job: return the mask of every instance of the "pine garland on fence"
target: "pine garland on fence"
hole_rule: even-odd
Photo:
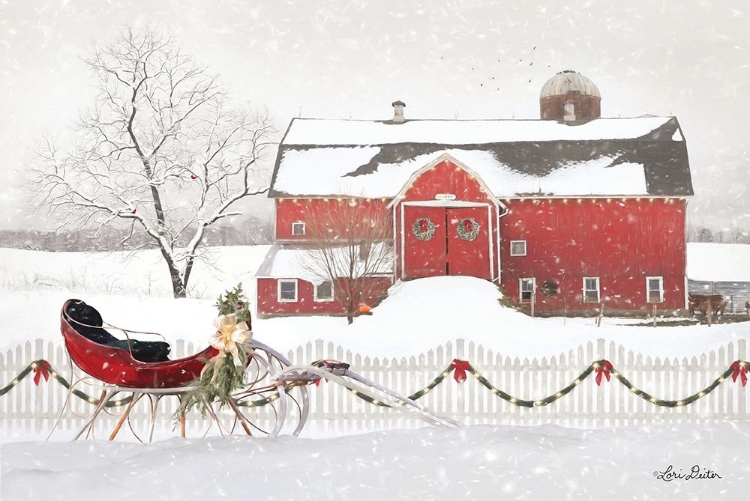
[[[613,365],[608,360],[601,360],[594,362],[567,386],[555,393],[542,399],[534,400],[527,400],[514,397],[494,386],[467,361],[454,359],[450,366],[443,371],[427,386],[407,397],[412,400],[417,400],[428,393],[442,382],[453,371],[455,382],[462,383],[467,379],[466,372],[470,373],[484,386],[494,394],[513,405],[532,408],[545,406],[562,398],[568,394],[593,373],[596,373],[596,383],[599,387],[604,377],[609,381],[612,375],[635,395],[655,405],[663,407],[678,407],[688,405],[710,393],[731,376],[732,380],[736,382],[739,377],[742,387],[746,385],[748,378],[748,369],[750,362],[737,360],[710,384],[702,390],[686,398],[678,400],[667,400],[659,399],[633,386],[628,379],[614,369]],[[376,400],[355,390],[348,390],[360,398],[376,406],[387,407],[392,406]]]
[[[38,386],[42,377],[48,382],[50,376],[71,392],[75,396],[93,405],[99,405],[100,400],[85,393],[77,389],[71,389],[71,384],[62,376],[45,360],[37,360],[32,362],[27,366],[8,384],[0,389],[0,398],[6,394],[23,380],[29,373],[34,372],[34,382]],[[132,400],[132,396],[121,399],[108,401],[105,405],[106,408],[119,407],[129,404]]]
[[[599,360],[594,362],[583,371],[569,385],[549,396],[536,400],[519,399],[499,389],[493,385],[467,361],[456,359],[426,386],[408,397],[412,400],[418,400],[439,385],[453,372],[456,383],[463,383],[467,378],[467,372],[473,375],[477,381],[494,394],[513,405],[532,408],[546,406],[566,396],[592,374],[596,374],[595,381],[598,387],[605,378],[609,382],[612,376],[639,398],[661,407],[679,407],[686,406],[709,394],[728,379],[735,382],[739,381],[743,387],[747,384],[750,362],[738,360],[734,362],[712,382],[703,389],[683,399],[675,400],[659,399],[637,388],[607,360]],[[71,392],[75,396],[93,405],[98,405],[100,400],[77,389],[71,389],[70,383],[62,376],[45,360],[35,360],[23,369],[14,379],[0,390],[0,398],[8,393],[33,371],[35,385],[40,384],[42,377],[47,382],[50,376]],[[267,397],[238,401],[237,405],[245,407],[260,407],[279,399],[280,395],[278,390]],[[354,390],[348,389],[360,398],[374,405],[385,407],[392,407]],[[106,407],[119,407],[129,404],[133,396],[107,402]],[[316,367],[325,367],[325,361],[316,361],[312,365]],[[308,381],[315,382],[316,378]]]

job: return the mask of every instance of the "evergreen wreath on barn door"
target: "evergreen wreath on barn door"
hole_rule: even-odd
[[[480,225],[475,219],[471,218],[467,218],[460,220],[457,229],[457,233],[460,238],[467,241],[472,241],[476,239],[478,235],[480,229]]]
[[[426,241],[431,240],[435,233],[435,224],[428,218],[418,218],[414,223],[412,227],[412,232],[417,239],[422,241]]]

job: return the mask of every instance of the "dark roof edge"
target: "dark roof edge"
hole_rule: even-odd
[[[641,116],[629,117],[603,117],[592,119],[579,120],[573,123],[566,122],[563,120],[551,120],[536,118],[477,118],[467,119],[433,118],[408,119],[404,122],[396,125],[401,125],[411,122],[557,122],[571,126],[575,126],[598,120],[630,120],[648,118],[655,118],[676,119],[675,115],[656,115],[646,114]],[[294,117],[292,121],[296,120],[303,121],[329,121],[360,122],[393,124],[392,119],[377,120],[369,119],[326,118],[320,117]]]
[[[269,275],[276,255],[279,249],[281,248],[278,244],[274,243],[269,250],[258,269],[254,275],[256,277],[261,277]]]
[[[275,161],[268,192],[267,197],[272,197],[272,193],[275,193],[274,186],[277,176],[280,165],[282,154],[282,149],[284,142],[286,138],[289,133],[294,121],[298,119],[297,117],[294,117],[290,122],[279,144],[277,151],[277,157]]]

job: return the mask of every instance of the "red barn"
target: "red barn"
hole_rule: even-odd
[[[344,212],[376,214],[388,222],[387,235],[375,242],[391,252],[387,265],[366,276],[373,285],[359,300],[364,303],[374,303],[394,281],[441,275],[468,275],[498,282],[509,299],[540,314],[585,313],[604,307],[607,312],[686,308],[686,204],[693,192],[686,145],[678,122],[675,117],[599,118],[601,95],[590,79],[571,71],[554,75],[543,87],[540,100],[541,120],[405,120],[402,103],[397,100],[392,121],[293,119],[281,143],[269,194],[276,203],[275,243],[258,272],[258,313],[263,316],[285,314],[342,313],[342,306],[334,300],[341,285],[309,271],[306,255],[320,244],[320,238],[307,231],[323,213],[353,219]]]

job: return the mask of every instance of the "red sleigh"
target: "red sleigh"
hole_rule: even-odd
[[[198,378],[206,364],[220,352],[211,346],[191,356],[174,360],[165,359],[169,349],[167,343],[152,343],[167,346],[163,361],[145,361],[137,359],[134,354],[138,341],[131,340],[125,329],[117,329],[125,333],[127,341],[119,341],[117,345],[105,344],[97,336],[104,336],[112,340],[117,339],[102,328],[106,326],[97,311],[81,301],[72,299],[64,303],[61,313],[61,329],[66,349],[73,364],[103,386],[102,398],[82,429],[75,435],[75,439],[91,433],[95,422],[116,394],[130,395],[128,403],[110,436],[110,440],[114,439],[136,403],[145,395],[150,402],[150,415],[147,439],[152,440],[159,401],[166,396],[174,396],[181,400],[183,395],[193,390],[189,385]],[[287,415],[287,394],[295,389],[301,394],[291,400],[291,405],[299,410],[295,435],[299,434],[307,418],[309,403],[306,389],[297,385],[287,387],[285,383],[260,384],[290,365],[289,361],[281,354],[260,342],[250,341],[251,350],[246,369],[248,373],[248,386],[231,396],[229,404],[234,418],[249,435],[251,427],[271,436],[279,433]],[[275,420],[271,431],[263,431],[255,426],[247,415],[259,401],[264,404],[273,404]],[[79,307],[86,308],[97,316],[95,320],[84,320],[78,315],[71,314]],[[207,412],[222,430],[217,414],[208,402]],[[181,434],[185,433],[185,415],[180,414]]]
[[[68,312],[68,308],[74,300],[67,300],[63,306],[61,313],[61,331],[65,341],[65,345],[71,359],[82,371],[102,382],[126,388],[179,388],[192,381],[199,376],[207,361],[218,354],[218,350],[210,346],[204,350],[190,357],[162,362],[143,362],[135,359],[130,351],[100,344],[89,339],[79,332],[80,323],[71,318]]]
[[[159,355],[164,361],[145,361],[137,359],[134,355],[138,341],[119,341],[102,328],[106,326],[96,310],[78,300],[67,300],[63,306],[61,314],[61,330],[70,359],[79,368],[104,386],[101,399],[94,401],[96,408],[74,439],[92,434],[95,422],[115,395],[122,393],[130,395],[128,402],[109,438],[113,441],[124,422],[128,420],[133,406],[145,395],[151,403],[148,436],[149,443],[153,437],[158,405],[163,396],[174,396],[181,400],[184,394],[193,390],[189,384],[199,377],[204,366],[220,352],[212,347],[191,356],[175,360],[167,360],[168,345],[160,342],[167,350]],[[246,386],[231,395],[228,404],[231,410],[230,418],[239,423],[246,433],[251,434],[251,428],[269,436],[278,436],[289,415],[293,434],[298,436],[307,421],[310,405],[306,386],[324,378],[337,383],[372,402],[390,402],[390,407],[409,412],[432,424],[452,427],[458,424],[453,421],[439,416],[394,392],[349,370],[349,365],[341,362],[326,360],[315,362],[311,365],[291,367],[290,362],[281,354],[257,340],[250,340],[246,377]],[[271,416],[272,428],[264,431],[253,423],[254,410],[267,405],[272,408],[266,414]],[[222,427],[218,414],[213,408],[213,402],[206,402],[205,410],[222,431],[230,433],[234,426]],[[89,308],[96,316],[94,321],[72,314],[78,306]],[[185,436],[185,415],[180,412],[181,435]],[[103,344],[101,338],[96,336],[106,336],[108,344]]]

